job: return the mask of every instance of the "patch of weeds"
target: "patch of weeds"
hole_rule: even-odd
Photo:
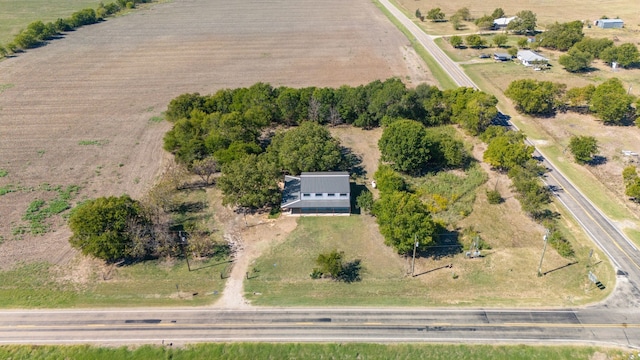
[[[124,163],[120,163],[119,162],[118,167],[123,167],[124,165]]]
[[[41,149],[37,151],[38,156],[41,157],[47,152],[43,149]]]
[[[163,121],[164,121],[164,117],[160,116],[154,116],[149,119],[150,124],[151,123],[159,123]]]
[[[5,240],[3,236],[0,235],[0,246],[4,241]]]
[[[45,222],[49,218],[61,214],[72,207],[70,202],[77,194],[80,189],[78,185],[71,185],[64,188],[61,185],[55,186],[46,183],[39,185],[38,190],[45,191],[51,191],[59,193],[54,199],[47,201],[41,199],[37,199],[31,202],[25,211],[22,220],[28,223],[28,225],[21,225],[12,229],[12,234],[19,237],[24,234],[29,233],[33,235],[37,235],[46,233],[50,230],[50,226]]]
[[[107,145],[109,142],[109,140],[82,140],[78,142],[78,145],[84,145],[82,146],[93,145],[100,146]]]
[[[140,178],[138,177],[137,176],[134,180],[134,183],[137,184],[140,182]]]
[[[144,110],[147,112],[152,112],[154,109],[154,107],[152,106],[149,107]]]
[[[0,168],[0,179],[1,177],[5,177],[9,174],[7,170]]]
[[[5,194],[17,191],[17,190],[15,186],[11,184],[6,184],[8,185],[0,186],[0,196],[5,195]]]
[[[13,85],[15,84],[0,84],[0,93],[4,92],[4,91],[9,89],[15,86]]]

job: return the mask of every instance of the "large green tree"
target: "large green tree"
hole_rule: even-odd
[[[385,239],[385,244],[391,246],[400,254],[408,254],[414,249],[414,239],[417,239],[419,243],[419,249],[426,249],[433,242],[436,229],[437,228],[426,207],[421,201],[417,195],[407,192],[399,191],[385,194],[374,204],[374,214],[380,227],[380,231]]]
[[[267,154],[256,155],[252,154],[241,157],[232,162],[225,164],[222,168],[222,174],[217,181],[217,185],[224,194],[223,204],[237,206],[245,208],[258,209],[279,204],[280,200],[280,190],[278,184],[281,179],[281,174],[276,163],[269,159]]]
[[[460,124],[462,128],[474,136],[480,134],[487,128],[498,113],[496,106],[497,100],[495,96],[470,88],[460,87],[453,90],[448,90],[443,93],[451,112],[451,121]]]
[[[531,33],[535,30],[536,24],[537,19],[536,14],[529,10],[524,10],[516,13],[516,18],[511,21],[507,26],[507,30],[512,31],[517,34],[522,34]]]
[[[573,22],[561,23],[555,23],[547,27],[546,31],[536,36],[540,46],[557,50],[565,51],[572,47],[576,43],[583,39],[584,35],[582,31],[583,25],[582,21],[571,21]]]
[[[516,103],[516,109],[520,112],[532,115],[548,115],[553,114],[566,87],[564,84],[555,83],[547,81],[538,81],[531,79],[522,79],[511,82],[505,91],[505,95],[511,99]]]
[[[465,42],[469,47],[474,48],[480,48],[485,46],[486,44],[486,40],[479,35],[477,34],[471,34],[473,35],[469,35],[465,38]]]
[[[328,130],[324,127],[316,123],[310,122],[303,122],[300,126],[277,134],[273,139],[271,144],[268,149],[269,154],[276,157],[278,165],[284,172],[295,175],[303,172],[344,170],[345,164],[340,145],[338,140],[332,137]]]
[[[589,53],[581,51],[575,48],[571,48],[568,53],[560,56],[559,58],[559,62],[567,71],[572,72],[576,72],[585,71],[589,69],[593,60],[593,56]]]
[[[577,162],[581,164],[585,164],[592,160],[594,155],[598,153],[598,145],[597,141],[594,137],[590,136],[572,136],[569,145],[569,149]]]
[[[626,43],[619,46],[614,46],[608,47],[601,52],[600,57],[605,62],[610,64],[616,62],[620,66],[626,68],[630,67],[640,62],[640,54],[637,47],[632,43]]]
[[[83,203],[73,210],[69,219],[69,225],[73,233],[69,241],[74,248],[81,250],[83,254],[87,254],[108,261],[113,261],[130,256],[134,243],[133,235],[135,228],[147,226],[149,222],[143,214],[140,204],[126,195],[118,197],[103,197],[87,201]]]
[[[378,143],[381,153],[382,160],[388,162],[393,169],[406,173],[417,174],[423,171],[430,158],[429,155],[429,145],[426,135],[426,131],[423,125],[417,121],[409,120],[399,120],[388,126],[384,131]]]
[[[522,165],[530,159],[533,153],[534,148],[525,144],[521,135],[517,134],[506,133],[504,134],[493,138],[489,143],[487,149],[483,155],[483,160],[496,168],[503,170],[508,170],[519,165]]]
[[[634,97],[627,94],[627,91],[621,81],[617,78],[612,78],[597,86],[591,98],[590,109],[606,124],[621,124],[626,121],[632,110],[631,105],[634,101]]]
[[[595,58],[600,58],[602,52],[606,49],[613,46],[615,44],[612,40],[605,38],[595,38],[585,37],[575,44],[572,48],[591,54]]]
[[[426,16],[426,18],[435,22],[443,21],[444,20],[446,16],[445,14],[440,8],[436,7],[429,10]]]
[[[388,165],[380,165],[375,173],[373,177],[376,182],[376,186],[382,194],[390,193],[398,191],[405,191],[407,186],[402,176],[395,171]]]

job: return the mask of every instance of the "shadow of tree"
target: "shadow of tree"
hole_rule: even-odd
[[[462,252],[463,246],[460,242],[460,234],[457,230],[449,231],[445,229],[434,239],[434,243],[425,250],[417,253],[416,256],[423,257],[430,257],[437,260],[447,257],[451,257]]]

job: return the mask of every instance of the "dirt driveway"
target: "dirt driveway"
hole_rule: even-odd
[[[11,185],[29,188],[45,183],[56,185],[80,185],[82,189],[78,199],[127,193],[137,198],[153,183],[163,166],[162,136],[171,125],[149,121],[153,116],[159,116],[171,99],[185,92],[212,93],[219,89],[251,85],[258,81],[294,87],[356,85],[396,76],[413,85],[431,79],[423,63],[408,46],[409,42],[369,0],[235,1],[175,0],[72,32],[48,45],[0,62],[0,167],[9,173],[0,179],[0,187]],[[0,196],[0,269],[6,269],[21,261],[48,261],[65,264],[74,254],[67,242],[69,233],[62,219],[53,220],[53,231],[41,236],[25,235],[17,241],[11,231],[23,223],[21,219],[28,204],[35,199],[50,196],[43,192],[22,190]]]

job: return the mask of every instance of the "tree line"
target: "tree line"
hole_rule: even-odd
[[[170,102],[165,116],[174,126],[164,137],[164,148],[174,154],[177,160],[208,183],[213,172],[222,172],[213,180],[223,193],[223,203],[246,209],[278,209],[281,197],[279,185],[284,174],[298,174],[304,171],[352,170],[359,161],[332,136],[325,125],[345,123],[361,127],[385,126],[379,145],[384,163],[375,174],[381,196],[376,202],[369,192],[357,199],[358,205],[370,210],[376,217],[386,243],[402,254],[413,249],[413,237],[418,233],[422,248],[429,246],[445,226],[432,218],[428,208],[409,188],[400,173],[416,175],[448,168],[464,167],[470,157],[461,141],[442,132],[431,131],[430,127],[456,123],[469,134],[484,136],[491,139],[485,160],[501,171],[519,171],[521,202],[524,210],[534,218],[544,218],[545,193],[536,176],[541,173],[532,166],[531,148],[522,144],[523,137],[490,124],[497,114],[495,97],[473,89],[463,88],[445,91],[425,84],[409,90],[396,78],[355,87],[294,89],[285,87],[275,88],[261,82],[247,88],[221,90],[212,95],[182,94]],[[151,256],[161,249],[177,245],[175,237],[171,242],[155,241],[154,227],[160,224],[134,201],[128,198],[99,200],[97,208],[81,206],[73,215],[74,245],[84,251],[83,234],[104,234],[97,243],[112,242],[118,251],[107,249],[100,256],[110,259],[120,256]],[[112,226],[83,231],[80,227],[92,223],[91,217],[102,213],[100,207],[126,215]]]
[[[515,102],[517,111],[526,114],[536,116],[553,116],[556,111],[565,111],[570,110],[583,113],[588,112],[593,114],[607,125],[625,125],[634,122],[640,127],[640,112],[640,103],[634,96],[629,94],[622,81],[617,78],[611,78],[596,86],[591,84],[584,87],[578,87],[567,90],[565,84],[529,79],[516,80],[510,83],[504,93],[508,97]]]
[[[94,24],[101,21],[107,17],[111,16],[124,9],[134,8],[136,4],[143,3],[148,3],[153,0],[119,0],[106,4],[100,3],[97,9],[87,8],[74,12],[69,18],[58,18],[56,21],[45,23],[40,20],[35,21],[31,23],[14,37],[13,41],[4,46],[0,43],[0,57],[4,57],[15,53],[43,45],[48,41],[54,39],[62,33],[70,31],[86,25]]]

